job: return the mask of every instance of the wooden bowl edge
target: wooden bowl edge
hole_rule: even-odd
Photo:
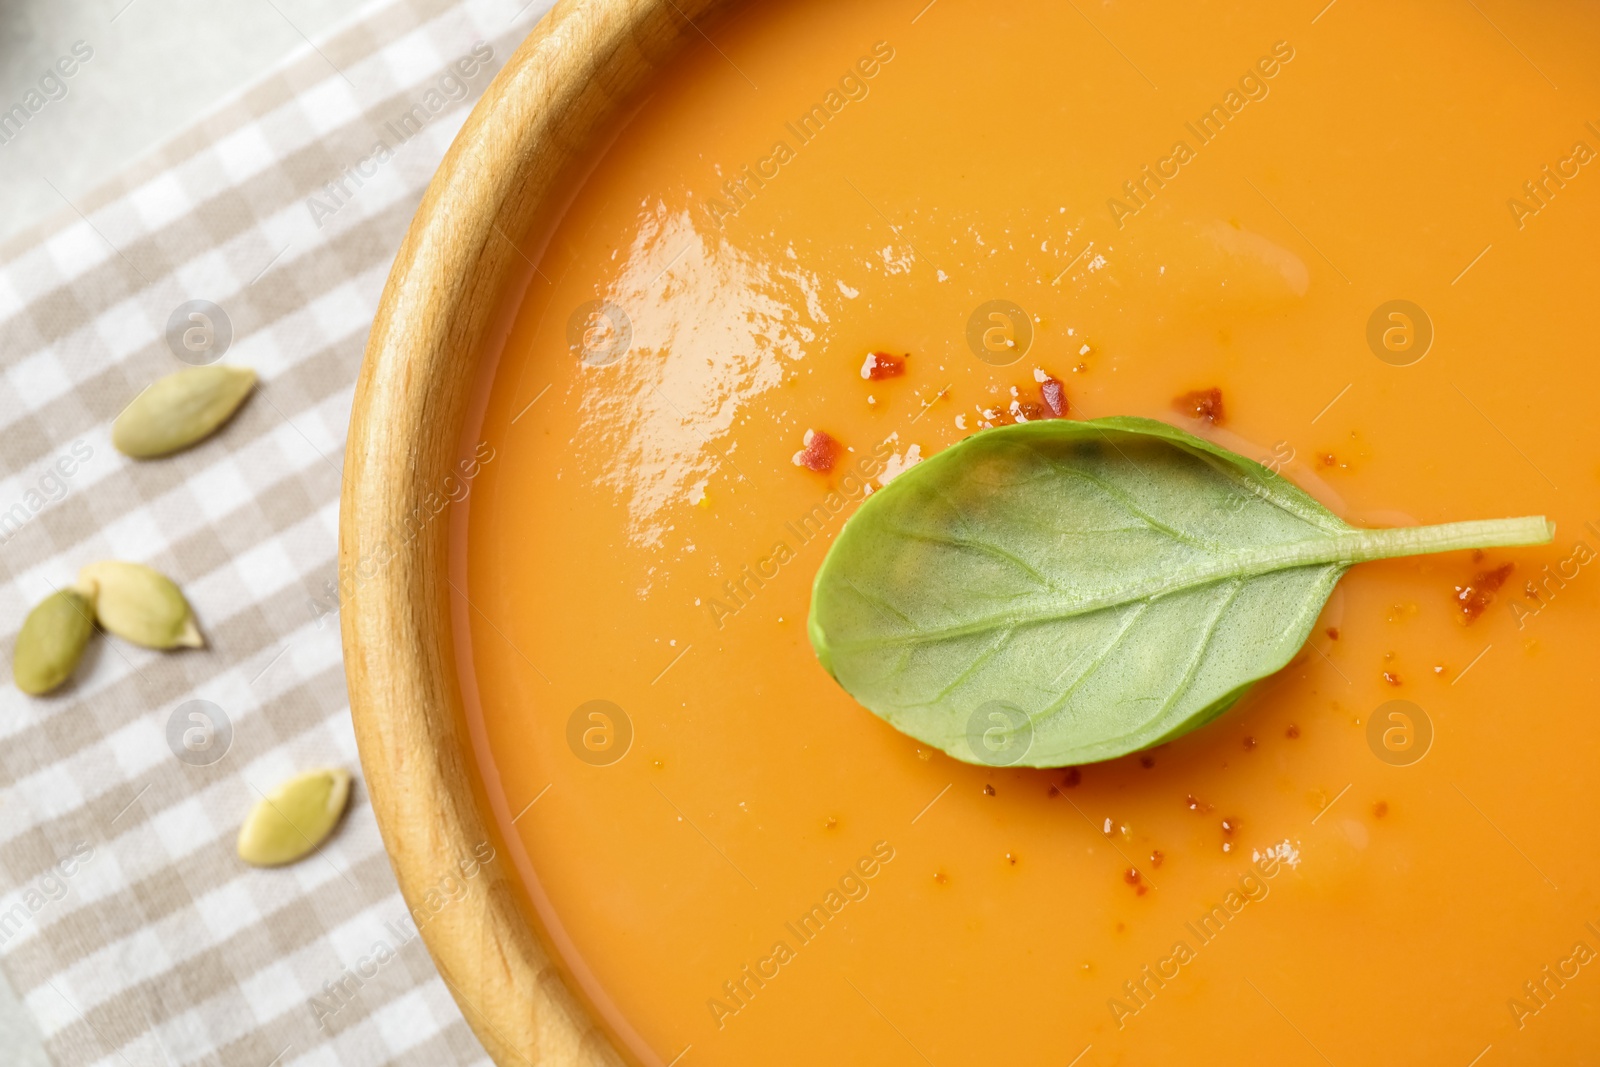
[[[691,20],[727,4],[725,0],[563,0],[534,29],[490,85],[464,125],[430,184],[395,259],[372,327],[354,399],[341,495],[339,564],[344,661],[357,743],[375,815],[404,898],[415,916],[446,877],[456,876],[463,894],[420,925],[422,938],[465,1017],[497,1065],[617,1065],[624,1057],[574,994],[519,903],[524,891],[507,863],[496,860],[464,879],[456,864],[487,842],[502,857],[499,834],[485,810],[462,710],[450,626],[447,511],[403,537],[426,497],[452,469],[482,346],[506,283],[528,258],[511,242],[532,224],[544,198],[646,78],[701,33]]]

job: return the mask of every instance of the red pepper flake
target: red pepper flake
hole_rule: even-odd
[[[1290,724],[1285,731],[1286,737],[1290,739],[1296,739],[1300,737],[1300,730],[1298,726],[1294,724]]]
[[[1017,396],[995,400],[979,408],[981,428],[1010,425],[1021,422],[1036,421],[1053,417],[1048,409],[1044,404],[1031,400],[1024,400]]]
[[[1387,815],[1389,808],[1388,804],[1381,800],[1374,803],[1372,810],[1375,818],[1382,818]]]
[[[808,429],[803,438],[804,448],[792,456],[792,463],[818,473],[827,473],[833,468],[841,448],[836,440],[823,431]]]
[[[995,796],[996,792],[994,788],[991,784],[986,784],[983,788],[983,794],[986,796]]]
[[[1130,885],[1137,885],[1141,880],[1140,872],[1135,868],[1131,868],[1125,871],[1123,877],[1125,882]]]
[[[1513,570],[1514,564],[1506,563],[1493,570],[1478,572],[1466,586],[1456,586],[1456,598],[1465,623],[1469,624],[1475,621],[1493,601],[1495,592],[1500,588]]]
[[[947,883],[948,877],[943,870],[938,870],[933,874],[933,879],[936,884],[942,885]]]
[[[1174,409],[1189,416],[1207,421],[1218,426],[1223,425],[1225,418],[1222,394],[1219,388],[1192,391],[1175,398],[1173,402]]]
[[[1155,761],[1153,757],[1147,755],[1140,757],[1140,763],[1143,768],[1150,769],[1154,767]]]
[[[1247,751],[1252,750],[1256,747],[1256,739],[1252,736],[1246,736],[1243,740],[1243,746]]]
[[[1040,383],[1040,392],[1044,405],[1050,412],[1052,416],[1059,418],[1065,416],[1069,409],[1069,404],[1062,382],[1053,378],[1047,377]]]
[[[1226,835],[1231,836],[1235,834],[1239,828],[1240,822],[1235,816],[1222,819],[1221,828]]]
[[[1322,453],[1319,458],[1323,466],[1328,467],[1335,467],[1338,463],[1337,457],[1332,452]]]
[[[1340,636],[1340,630],[1336,627],[1330,627],[1325,630],[1327,637],[1331,640],[1339,640]]]
[[[865,380],[877,381],[902,376],[905,372],[905,357],[882,352],[870,352],[866,357],[860,371],[861,377]]]
[[[1385,670],[1382,674],[1384,681],[1390,685],[1398,687],[1402,684],[1400,677],[1395,673]]]
[[[1009,852],[1004,855],[1010,865],[1015,865],[1017,862],[1017,856],[1013,853]]]
[[[1064,779],[1061,784],[1062,788],[1073,788],[1080,784],[1082,777],[1080,769],[1076,767],[1072,767],[1067,769]]]
[[[1148,888],[1142,884],[1136,887],[1136,896],[1142,896],[1147,894]]]
[[[1164,854],[1159,850],[1153,850],[1150,855],[1150,860],[1153,867],[1160,867],[1164,860]]]

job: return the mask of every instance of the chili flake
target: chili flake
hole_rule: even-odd
[[[905,372],[905,357],[882,352],[869,352],[860,370],[861,379],[875,381],[902,376]]]
[[[1502,586],[1514,567],[1511,562],[1494,569],[1477,573],[1469,584],[1456,586],[1456,598],[1465,623],[1469,624],[1475,621],[1493,601],[1495,592]]]
[[[1207,421],[1215,425],[1223,425],[1225,418],[1222,393],[1219,388],[1191,391],[1175,398],[1173,402],[1174,409],[1189,416]]]
[[[792,459],[794,464],[819,473],[831,472],[840,451],[840,444],[824,431],[807,429],[803,439],[804,449],[795,453]]]

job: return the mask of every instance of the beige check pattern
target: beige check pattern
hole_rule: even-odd
[[[298,53],[276,72],[46,224],[0,247],[0,648],[7,660],[27,609],[101,557],[143,561],[176,578],[190,597],[208,641],[206,650],[165,655],[99,639],[70,684],[44,700],[0,688],[0,959],[57,1064],[129,1067],[187,1064],[269,1067],[487,1062],[410,924],[358,778],[350,816],[321,852],[292,868],[253,871],[234,857],[236,826],[259,795],[293,772],[329,764],[358,769],[340,656],[335,575],[338,496],[347,420],[367,331],[394,253],[430,176],[477,96],[548,5],[546,0],[386,0]],[[255,368],[262,383],[236,419],[209,443],[167,460],[134,464],[111,448],[108,425],[124,404],[155,377],[183,368],[166,336],[174,309],[197,298],[221,307],[233,333],[224,361]],[[197,699],[222,709],[232,736],[219,760],[226,728],[202,736],[198,759],[180,740],[198,722],[180,707]]]

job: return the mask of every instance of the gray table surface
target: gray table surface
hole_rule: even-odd
[[[285,56],[360,9],[360,0],[97,0],[0,0],[0,113],[21,101],[55,62],[81,40],[94,54],[65,84],[66,94],[37,113],[20,134],[0,146],[0,241],[62,210],[98,183],[272,68]],[[0,976],[0,1058],[9,1067],[43,1067],[48,1063],[30,1017]]]
[[[225,97],[262,75],[293,50],[318,39],[331,26],[348,18],[363,5],[359,0],[0,0],[0,112],[20,101],[55,61],[82,40],[94,54],[66,84],[67,94],[37,113],[20,135],[0,146],[0,240],[57,211],[160,141],[182,129]]]

